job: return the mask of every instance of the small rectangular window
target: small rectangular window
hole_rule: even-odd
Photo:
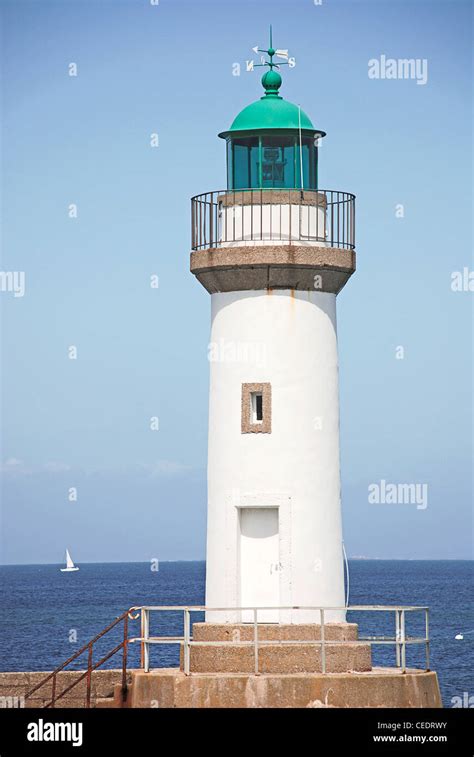
[[[260,392],[251,392],[251,422],[254,423],[263,421],[263,394]]]
[[[241,429],[242,433],[271,433],[271,421],[272,417],[271,396],[271,383],[246,383],[242,385],[242,404]]]

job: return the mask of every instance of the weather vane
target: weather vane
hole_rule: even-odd
[[[260,67],[268,66],[272,71],[274,67],[275,68],[279,68],[280,65],[288,65],[288,49],[274,49],[272,42],[272,27],[270,24],[270,44],[268,49],[261,49],[257,46],[251,49],[256,53],[266,53],[270,57],[270,61],[264,61],[262,57],[262,63],[254,65]],[[284,61],[277,63],[272,62],[274,56],[285,59]]]

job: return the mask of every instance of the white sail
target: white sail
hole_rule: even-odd
[[[80,569],[76,566],[75,566],[73,561],[67,548],[66,551],[66,567],[64,568],[60,568],[61,572],[66,572],[77,571]]]

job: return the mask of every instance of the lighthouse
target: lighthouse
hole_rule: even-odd
[[[315,126],[305,111],[281,96],[282,79],[273,58],[286,52],[273,49],[271,39],[262,80],[262,97],[240,110],[229,129],[218,134],[226,143],[227,188],[193,197],[191,271],[211,296],[208,479],[206,607],[227,608],[226,612],[207,610],[206,622],[244,623],[254,621],[254,608],[258,607],[258,622],[298,624],[320,622],[319,607],[325,607],[327,622],[345,623],[344,563],[341,514],[338,364],[336,297],[355,270],[354,195],[340,191],[319,188],[319,146],[326,133]]]

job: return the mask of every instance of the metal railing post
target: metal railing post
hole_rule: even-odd
[[[140,645],[140,666],[143,670],[144,666],[144,640],[143,642],[144,634],[144,610],[145,609],[141,608],[140,617],[140,640],[141,638]]]
[[[88,664],[86,682],[86,708],[90,708],[91,694],[91,683],[92,667],[93,645],[89,643],[88,652]]]
[[[143,609],[144,617],[144,634],[142,638],[144,638],[144,672],[148,673],[149,671],[149,617],[149,610],[146,608]]]
[[[258,608],[254,608],[254,671],[255,675],[259,675],[259,660],[258,639],[258,624],[257,620]]]
[[[396,645],[395,643],[396,655],[396,667],[400,667],[401,663],[400,654],[400,612],[397,608],[395,611],[395,625],[396,623],[395,633]]]
[[[426,671],[430,671],[430,651],[429,628],[429,611],[427,607],[425,610],[425,637],[426,641],[425,644],[426,664],[426,668],[425,666]]]
[[[405,624],[405,611],[403,608],[401,611],[401,657],[402,673],[406,673],[406,647]]]
[[[190,612],[188,608],[184,608],[184,647],[183,651],[184,659],[184,671],[185,675],[190,675]]]
[[[292,212],[291,193],[289,189],[288,196],[288,207],[289,211],[288,230],[288,235],[289,245],[293,244],[292,243]]]
[[[321,641],[321,665],[322,673],[325,674],[326,672],[326,659],[325,636],[325,618],[324,609],[320,608]]]
[[[282,203],[279,203],[278,208],[279,206],[279,240],[282,240]]]
[[[51,707],[55,709],[56,689],[56,673],[53,674],[52,683],[52,694]]]
[[[353,204],[353,217],[352,236],[353,234],[352,241],[352,246],[356,245],[355,244],[355,208],[354,199],[352,200]]]
[[[334,208],[333,193],[331,189],[331,247],[335,246],[334,245]]]
[[[124,619],[123,640],[123,647],[122,670],[122,701],[125,702],[127,697],[127,669],[128,647],[128,615],[126,615]]]
[[[232,197],[232,241],[235,242],[235,191]]]
[[[213,193],[210,193],[209,212],[209,231],[210,247],[214,247],[214,227],[213,220],[214,222],[213,215]]]

